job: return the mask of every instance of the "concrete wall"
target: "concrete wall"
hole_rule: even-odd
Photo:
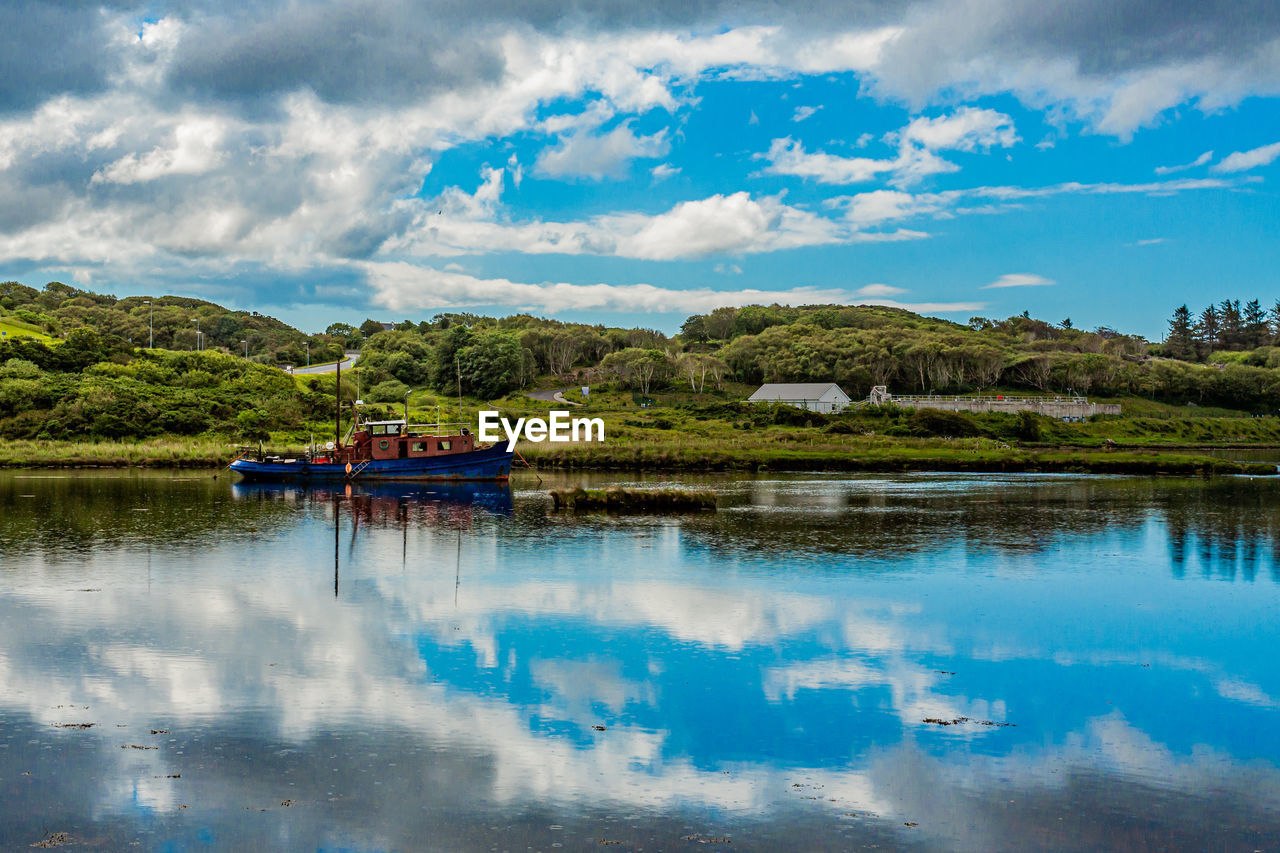
[[[946,411],[989,412],[1011,413],[1021,411],[1030,411],[1057,419],[1080,419],[1099,414],[1120,415],[1121,409],[1120,404],[1107,404],[1091,403],[1079,398],[1007,398],[1002,400],[991,397],[970,398],[960,397],[893,397],[890,402],[896,405],[912,408],[932,408]]]

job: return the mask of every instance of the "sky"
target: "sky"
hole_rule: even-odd
[[[813,3],[597,0],[464,3],[453,0],[78,3],[65,0],[7,0],[0,8],[0,277],[39,287],[52,279],[115,295],[180,294],[271,314],[313,332],[337,321],[424,319],[442,311],[537,314],[570,321],[676,330],[686,316],[727,304],[889,304],[958,321],[1022,313],[1159,337],[1176,305],[1280,297],[1277,185],[1280,171],[1280,5],[1268,0],[1037,0],[848,0]]]

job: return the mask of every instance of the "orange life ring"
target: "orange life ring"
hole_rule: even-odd
[[[345,472],[349,475],[352,470],[352,466],[350,462],[348,462],[345,466]]]

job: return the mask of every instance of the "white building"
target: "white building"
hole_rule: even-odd
[[[816,412],[828,413],[840,412],[851,402],[851,398],[834,383],[780,383],[763,385],[749,397],[748,402],[763,403],[783,403]]]

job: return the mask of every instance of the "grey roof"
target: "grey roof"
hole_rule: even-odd
[[[817,400],[833,388],[846,399],[850,399],[836,383],[766,383],[750,396],[749,401],[774,400]]]

